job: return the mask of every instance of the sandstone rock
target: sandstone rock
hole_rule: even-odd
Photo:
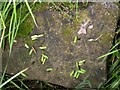
[[[41,12],[37,11],[33,11],[36,18],[39,28],[34,27],[33,31],[27,36],[26,37],[30,39],[28,40],[22,39],[17,39],[17,42],[13,44],[13,49],[12,53],[10,57],[8,57],[8,53],[9,51],[6,47],[6,49],[3,54],[3,67],[5,67],[5,64],[8,59],[10,59],[9,64],[7,71],[7,73],[12,74],[10,73],[14,74],[18,72],[27,67],[31,66],[29,70],[25,73],[28,75],[28,79],[33,80],[33,79],[46,81],[51,83],[60,85],[66,87],[74,87],[80,83],[85,79],[87,78],[91,84],[93,88],[96,88],[100,84],[106,80],[106,62],[101,59],[96,59],[100,56],[107,53],[111,47],[115,33],[116,26],[117,22],[118,14],[119,9],[118,6],[112,3],[92,3],[94,4],[90,5],[85,9],[79,10],[78,13],[77,20],[74,15],[70,18],[65,14],[67,13],[61,14],[59,13],[61,12],[55,11],[45,10]],[[79,69],[76,66],[76,62],[77,62],[84,60],[86,62],[79,67],[87,71],[83,74],[81,74],[79,78],[75,78],[74,76],[70,76],[70,74],[73,70],[75,71]],[[39,38],[35,41],[31,41],[31,36],[36,35],[40,35],[43,34],[44,36]],[[41,62],[42,53],[43,54],[49,57],[48,58],[43,65]],[[82,23],[86,32],[87,33],[78,33],[79,29],[80,30]],[[41,50],[39,47],[43,45],[47,47],[45,50]],[[32,53],[33,54],[29,55],[29,51],[33,48],[34,48]],[[29,47],[29,49],[25,48],[25,43],[27,43]],[[48,72],[49,71],[46,70],[50,68],[52,68],[52,70]],[[77,41],[74,41],[75,37],[77,37]],[[90,21],[86,24],[85,23],[86,21]],[[90,26],[91,24],[91,28],[89,28]],[[86,87],[88,87],[87,84]]]

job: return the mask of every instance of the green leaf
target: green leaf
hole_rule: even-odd
[[[40,35],[34,35],[30,37],[32,38],[30,39],[35,40],[39,38],[45,36],[42,34]]]
[[[39,47],[41,50],[43,50],[47,48],[46,46],[43,46]]]
[[[73,70],[70,74],[71,77],[74,73],[74,72]]]
[[[42,54],[41,59],[42,64],[46,63],[45,62],[48,58],[48,56],[44,54]]]
[[[75,36],[74,39],[73,43],[76,43],[77,41],[77,36]]]
[[[25,47],[28,48],[29,48],[28,44],[25,43]]]
[[[76,67],[78,70],[79,66],[78,62],[76,62],[76,63]]]
[[[76,78],[79,78],[80,74],[81,73],[77,73]]]
[[[76,77],[78,73],[79,72],[75,71],[74,75],[75,79]]]
[[[32,48],[29,52],[29,55],[31,55],[33,51],[33,50]]]
[[[87,71],[81,68],[81,69],[76,71],[79,73],[83,74]]]
[[[47,70],[48,72],[53,70],[53,68],[48,68]]]
[[[81,60],[80,62],[79,60],[79,65],[83,65],[85,62],[85,60]]]
[[[48,59],[48,56],[44,54],[42,54],[43,57],[47,59]]]

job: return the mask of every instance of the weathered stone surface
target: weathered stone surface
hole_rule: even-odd
[[[0,72],[2,72],[2,49],[0,49]],[[0,74],[0,76],[1,76],[1,75]]]
[[[71,19],[65,14],[60,14],[60,12],[47,10],[41,12],[35,11],[34,12],[39,28],[38,30],[35,26],[33,30],[28,37],[27,35],[27,40],[25,39],[17,39],[17,43],[14,43],[13,50],[11,55],[8,59],[8,51],[9,51],[7,47],[3,54],[3,67],[4,67],[7,60],[10,59],[9,66],[8,65],[7,73],[12,74],[10,73],[14,74],[23,69],[26,67],[31,66],[30,69],[25,73],[27,74],[29,79],[34,79],[41,80],[60,85],[67,87],[74,87],[87,77],[87,78],[90,82],[93,88],[98,87],[98,85],[106,80],[106,62],[102,62],[102,59],[97,60],[98,57],[102,55],[107,53],[112,45],[113,38],[115,33],[116,26],[118,14],[119,9],[118,9],[117,5],[116,5],[112,3],[95,3],[82,10],[81,11],[80,9],[76,20],[74,13]],[[86,73],[85,74],[81,74],[79,78],[75,79],[72,75],[70,78],[70,72],[71,74],[72,70],[76,70],[76,62],[78,62],[81,60],[85,60],[85,64],[82,65],[81,68],[85,69]],[[86,34],[78,34],[78,32],[80,28],[84,21],[86,22],[89,21],[89,23],[85,26]],[[44,34],[44,36],[39,38],[35,41],[31,41],[30,35],[31,36],[36,34]],[[48,60],[46,60],[45,64],[41,64],[41,55],[44,54],[48,56]],[[37,53],[33,52],[31,56],[30,54],[29,56],[29,51],[33,46],[36,52]],[[41,46],[44,45],[48,48],[44,50],[40,50],[39,47]],[[76,43],[73,42],[75,36],[79,37]],[[29,49],[25,48],[25,43],[27,43],[30,47]],[[53,70],[49,72],[47,70],[48,68],[52,68]],[[90,28],[88,26],[92,25]]]

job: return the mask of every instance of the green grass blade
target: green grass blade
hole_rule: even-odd
[[[14,31],[15,27],[15,23],[13,23],[12,33],[10,34],[12,34],[11,37],[9,45],[10,45],[10,52],[9,53],[11,54],[13,42],[15,42],[13,40],[15,29]],[[15,20],[14,19],[14,21],[15,21]]]
[[[28,77],[26,74],[22,73],[21,74],[22,76],[26,78]]]
[[[2,34],[0,42],[0,49],[2,47],[3,37],[4,39],[5,30],[6,28],[5,23],[2,16],[1,12],[0,11],[1,23],[2,21],[3,30],[1,29],[2,30]]]
[[[120,63],[119,60],[116,60],[111,66],[109,72],[113,73],[112,72],[114,69],[115,71],[115,69],[119,64]]]
[[[76,8],[76,19],[78,16],[78,0],[76,0],[76,6],[75,4]]]
[[[1,15],[6,16],[6,12],[8,12],[8,10],[11,4],[10,0],[8,4],[6,3],[5,2],[5,7],[3,9],[3,14]],[[6,7],[6,5],[7,5],[7,6]],[[5,19],[5,18],[4,17],[4,19]]]
[[[120,50],[115,50],[113,51],[108,53],[97,58],[98,59],[100,59],[107,56],[117,52]]]
[[[32,17],[35,24],[37,28],[39,28],[36,21],[31,9],[29,5],[27,0],[25,0],[26,5]]]
[[[118,42],[109,50],[111,51],[117,47],[119,44],[120,46],[120,42]]]
[[[8,65],[9,61],[8,60],[4,70],[0,81],[0,86],[2,83],[4,78]]]
[[[18,23],[16,20],[17,24],[15,28],[16,30],[15,29],[14,39],[14,41],[17,35],[17,33],[19,29],[19,27],[21,23],[21,18],[22,10],[22,6],[20,6],[20,15],[19,13]],[[17,16],[16,17],[17,19]]]
[[[29,12],[27,13],[26,14],[21,21],[20,24],[23,23],[23,22],[27,17],[30,13]],[[32,10],[34,4],[34,3],[33,2],[30,6]]]
[[[17,74],[13,76],[9,79],[0,85],[0,89],[1,88],[11,81],[15,78],[19,76],[19,75],[29,69],[27,68],[23,70],[18,73]]]
[[[2,31],[2,24],[1,23],[2,23],[0,18],[0,39],[1,39]],[[1,44],[0,46],[1,48]]]
[[[22,81],[19,79],[18,79],[24,87],[28,90],[31,90],[22,82],[24,81]]]
[[[11,37],[10,46],[10,53],[11,55],[12,46],[14,41],[15,35],[15,30],[17,29],[15,29],[17,21],[16,17],[17,19],[16,14],[16,7],[15,0],[13,0],[13,17],[14,21],[12,22],[13,24],[12,31],[11,35],[12,33]]]
[[[120,85],[120,76],[118,80],[117,78],[113,83],[112,81],[111,88],[115,88],[118,87],[119,83]]]
[[[11,18],[11,19],[9,27],[9,31],[8,36],[9,43],[11,43],[11,34],[12,26],[13,22],[12,24],[13,20],[13,12]]]
[[[17,84],[12,81],[9,82],[12,83],[16,88],[20,89],[20,88]]]
[[[1,11],[4,3],[2,1],[0,4],[0,11]]]

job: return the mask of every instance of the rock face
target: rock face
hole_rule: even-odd
[[[46,81],[55,84],[61,85],[67,87],[74,87],[80,83],[85,79],[86,79],[91,83],[91,87],[95,88],[99,86],[98,85],[106,80],[106,62],[101,59],[96,59],[100,56],[107,53],[112,45],[113,38],[114,38],[117,21],[119,8],[115,4],[111,3],[95,3],[93,4],[88,6],[86,9],[82,10],[78,10],[78,14],[76,19],[74,13],[74,12],[70,19],[70,17],[65,14],[67,13],[60,14],[60,12],[56,11],[52,11],[48,9],[41,12],[37,11],[33,11],[36,18],[38,25],[39,29],[35,27],[34,28],[31,33],[27,36],[26,35],[27,39],[18,38],[16,43],[14,43],[12,53],[10,57],[8,57],[8,53],[9,51],[7,47],[6,48],[6,49],[3,53],[3,67],[5,67],[5,64],[8,59],[10,59],[9,64],[7,71],[7,73],[12,74],[10,73],[14,74],[23,69],[27,67],[31,66],[29,70],[25,72],[28,76],[28,79],[33,79]],[[75,78],[75,72],[82,69],[83,74],[82,72],[78,78]],[[40,35],[42,36],[32,42],[31,37],[34,35]],[[79,61],[83,61],[85,62],[78,66],[77,62],[81,62]],[[29,47],[29,48],[24,47],[26,42]],[[29,53],[32,48],[33,52],[30,56]],[[39,48],[44,45],[45,46],[43,50]],[[45,58],[42,61],[41,58]],[[74,71],[73,74],[70,72]]]
[[[2,72],[2,49],[0,49],[0,72]],[[1,73],[0,75],[1,77]]]

